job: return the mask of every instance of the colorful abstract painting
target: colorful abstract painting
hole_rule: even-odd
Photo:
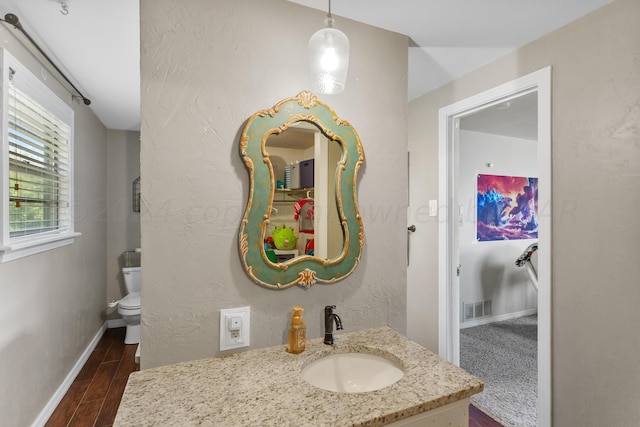
[[[534,239],[538,238],[538,178],[478,174],[477,183],[477,241],[484,241]]]

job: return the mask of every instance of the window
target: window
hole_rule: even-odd
[[[73,110],[3,48],[2,51],[2,161],[1,168],[3,187],[0,193],[2,197],[2,234],[0,244],[0,254],[2,262],[72,243],[74,235],[71,207],[72,198],[73,140]]]

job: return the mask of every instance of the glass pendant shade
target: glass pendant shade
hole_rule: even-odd
[[[349,41],[346,35],[341,31],[331,27],[333,19],[329,18],[327,21],[328,27],[315,32],[311,37],[308,44],[310,68],[312,83],[314,91],[324,94],[336,94],[342,92],[345,87],[348,69],[349,55]]]

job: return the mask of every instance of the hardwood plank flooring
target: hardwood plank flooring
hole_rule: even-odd
[[[469,427],[503,427],[502,425],[474,406],[470,404],[469,411]]]
[[[107,330],[50,418],[45,427],[110,427],[113,423],[123,393],[130,373],[139,370],[139,365],[135,363],[134,357],[137,345],[124,345],[125,328],[112,328]],[[471,405],[469,409],[469,427],[502,427],[502,425]]]
[[[108,427],[112,425],[130,373],[139,370],[139,365],[135,363],[135,353],[137,345],[124,345],[125,328],[112,328],[107,330],[46,424],[45,427]]]

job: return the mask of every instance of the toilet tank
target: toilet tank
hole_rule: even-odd
[[[126,267],[122,269],[127,293],[137,292],[141,292],[141,267]]]

